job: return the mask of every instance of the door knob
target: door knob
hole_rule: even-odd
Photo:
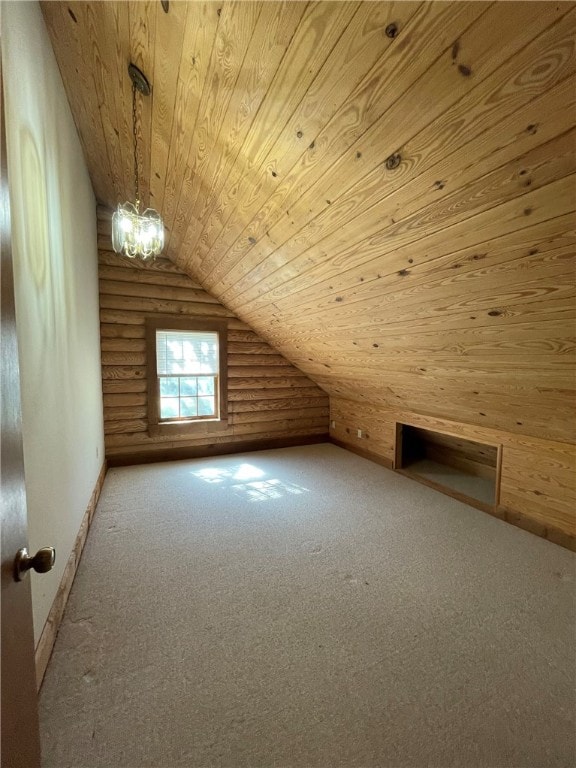
[[[27,548],[20,549],[16,555],[14,563],[14,577],[16,581],[21,581],[25,576],[28,570],[32,569],[38,573],[45,573],[51,570],[54,565],[56,556],[56,550],[52,547],[42,547],[33,557],[28,554]]]

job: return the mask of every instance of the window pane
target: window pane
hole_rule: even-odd
[[[181,374],[196,375],[201,373],[212,374],[218,372],[219,358],[218,346],[219,342],[218,332],[204,331],[191,332],[187,331],[156,331],[157,370],[158,374]]]
[[[214,378],[203,377],[198,379],[198,395],[214,395]]]
[[[178,377],[169,377],[167,378],[160,378],[160,393],[162,397],[178,397],[179,392],[178,389]]]
[[[161,402],[160,417],[163,419],[174,418],[178,418],[179,414],[179,407],[178,409],[179,399],[177,398],[170,398],[162,397]]]
[[[197,382],[197,378],[182,378],[180,381],[180,396],[196,396],[198,392]]]
[[[213,396],[198,397],[198,414],[202,416],[215,415],[215,400]]]
[[[193,417],[197,416],[197,398],[193,397],[184,397],[180,399],[180,416],[186,418]]]

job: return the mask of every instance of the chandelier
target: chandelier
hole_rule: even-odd
[[[156,210],[149,208],[140,213],[140,204],[138,170],[136,90],[147,97],[151,92],[148,80],[138,67],[130,63],[128,69],[132,82],[132,108],[134,151],[134,173],[135,203],[127,202],[119,204],[112,217],[112,243],[114,251],[125,255],[131,258],[138,258],[145,261],[153,259],[160,254],[164,245],[164,228],[161,216]]]

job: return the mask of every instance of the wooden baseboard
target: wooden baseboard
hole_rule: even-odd
[[[342,441],[331,435],[330,441],[337,446],[349,451],[380,465],[388,469],[393,469],[393,464],[391,460],[368,450],[363,449],[353,444]]]
[[[299,436],[284,438],[246,441],[227,444],[226,443],[200,446],[187,446],[180,448],[159,449],[153,451],[137,452],[122,454],[112,454],[107,457],[108,466],[112,467],[169,461],[173,461],[249,452],[313,444],[330,442],[329,434],[320,434],[318,435]]]
[[[394,469],[394,471],[418,482],[433,488],[443,493],[511,524],[544,538],[553,543],[576,552],[576,537],[552,526],[543,525],[524,513],[507,508],[497,503],[491,505],[472,498],[440,484],[401,468]],[[389,459],[359,448],[354,445],[339,440],[331,436],[332,443],[392,470],[392,463]],[[501,448],[498,461],[497,473],[499,474],[501,463]]]
[[[549,525],[545,525],[537,521],[525,514],[500,505],[494,510],[493,514],[511,524],[542,537],[555,544],[576,552],[576,537],[557,528]]]
[[[100,495],[107,469],[107,463],[104,462],[80,526],[75,543],[67,562],[62,578],[35,651],[35,659],[37,687],[40,690],[62,618],[89,530]]]

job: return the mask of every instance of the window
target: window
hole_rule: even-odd
[[[158,379],[160,399],[160,421],[172,421],[177,419],[204,418],[218,418],[219,413],[218,392],[219,362],[219,348],[218,333],[213,331],[177,331],[156,330],[156,370]]]
[[[226,425],[226,321],[155,317],[147,319],[148,407],[149,431],[153,434],[191,431],[203,422],[207,428]]]

